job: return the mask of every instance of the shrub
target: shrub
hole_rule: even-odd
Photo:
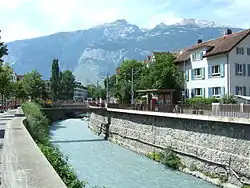
[[[67,162],[68,160],[68,158],[63,155],[59,150],[58,148],[51,145],[48,145],[38,144],[39,147],[45,156],[56,171],[68,188],[80,188],[85,187],[86,183],[87,182],[83,182],[77,179],[77,176],[75,172],[72,167],[69,166]]]
[[[221,98],[221,103],[224,104],[236,104],[238,102],[235,96],[233,95],[226,95]]]
[[[167,149],[162,153],[162,152],[157,153],[155,152],[151,152],[146,156],[149,157],[151,159],[161,163],[165,165],[170,168],[175,169],[179,169],[184,166],[183,165],[181,162],[180,158],[169,148]]]

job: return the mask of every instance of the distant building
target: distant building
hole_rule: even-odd
[[[75,84],[74,91],[73,100],[78,101],[82,101],[87,99],[88,93],[87,87],[84,87],[80,82],[76,82]]]
[[[25,75],[17,75],[17,81],[19,81],[23,80],[24,76]]]

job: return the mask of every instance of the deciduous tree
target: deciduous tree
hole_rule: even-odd
[[[30,99],[40,98],[42,95],[42,93],[45,88],[45,83],[42,79],[42,76],[38,71],[34,70],[33,71],[24,75],[24,77],[23,81],[25,90],[30,97],[32,98]]]

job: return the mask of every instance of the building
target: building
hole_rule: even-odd
[[[74,91],[73,100],[78,101],[82,101],[87,99],[88,93],[87,87],[84,87],[80,82],[76,82],[75,84]]]
[[[228,28],[223,37],[203,42],[202,40],[198,40],[196,44],[190,47],[184,49],[178,52],[177,55],[176,63],[185,76],[185,80],[186,96],[190,98],[195,96],[210,97],[220,97],[226,94],[241,95],[250,95],[250,35],[250,29],[235,33],[234,33]]]
[[[24,75],[17,75],[17,81],[20,81],[24,79]]]

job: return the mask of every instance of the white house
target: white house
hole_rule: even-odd
[[[76,82],[75,85],[74,89],[74,93],[73,100],[78,101],[82,101],[87,99],[88,92],[86,87],[82,86],[80,82]]]
[[[224,36],[219,38],[203,42],[200,40],[194,45],[178,52],[177,56],[176,63],[185,76],[185,80],[186,94],[189,98],[194,96],[213,97],[211,96],[219,97],[226,94],[243,95],[250,95],[250,29],[235,33],[234,33],[228,28]]]

